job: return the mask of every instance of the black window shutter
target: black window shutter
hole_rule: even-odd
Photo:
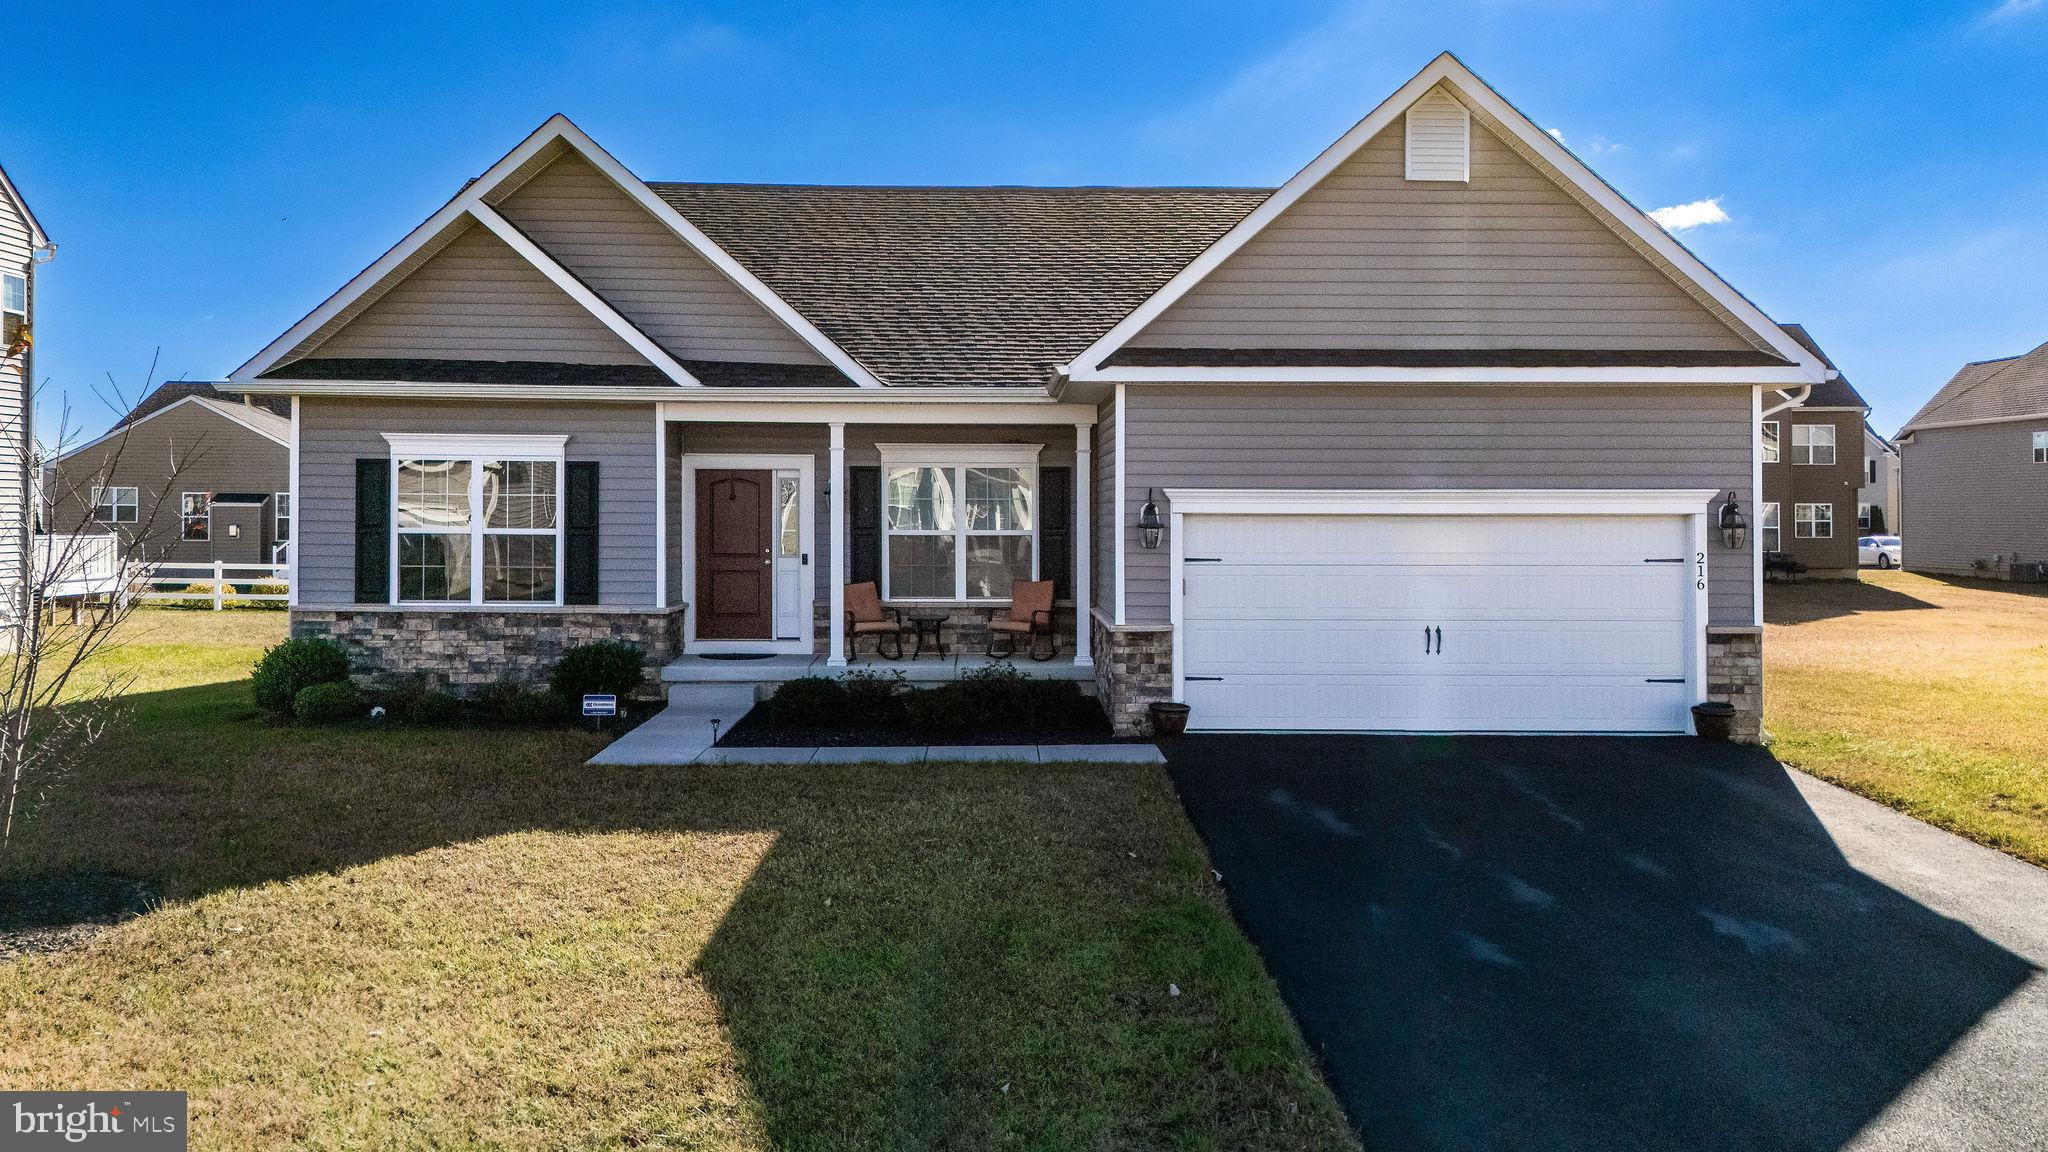
[[[390,601],[389,569],[391,519],[390,500],[390,460],[386,458],[359,458],[356,462],[355,598],[357,603],[382,604]],[[301,542],[294,541],[293,548],[302,547]]]
[[[565,525],[564,600],[567,604],[591,605],[599,603],[599,463],[594,461],[571,461],[566,464],[565,490],[566,494]]]
[[[876,582],[879,588],[881,573],[881,477],[879,467],[857,466],[847,468],[848,548],[849,583]]]
[[[1040,556],[1039,561],[1040,579],[1054,582],[1055,599],[1066,599],[1072,596],[1073,530],[1073,510],[1072,469],[1064,467],[1040,468],[1039,478],[1040,490],[1038,503]]]

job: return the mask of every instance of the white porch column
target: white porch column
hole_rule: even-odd
[[[655,406],[654,433],[654,511],[655,573],[654,602],[657,610],[665,610],[668,606],[667,538],[666,437],[665,406],[658,402]]]
[[[1090,500],[1092,425],[1076,423],[1075,428],[1074,508],[1073,525],[1075,537],[1073,578],[1071,582],[1075,606],[1075,665],[1092,667],[1090,614],[1091,598],[1092,505]]]
[[[847,664],[844,631],[844,595],[847,557],[846,534],[846,483],[844,423],[831,423],[830,428],[830,549],[829,644],[827,666],[842,667]]]

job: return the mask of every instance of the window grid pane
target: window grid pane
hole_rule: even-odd
[[[468,526],[471,516],[469,489],[472,465],[468,460],[420,460],[399,462],[397,481],[398,504],[397,521],[400,528],[448,529]]]
[[[1781,551],[1781,537],[1779,511],[1779,505],[1775,503],[1767,503],[1762,506],[1760,525],[1762,548],[1768,552]]]
[[[1779,424],[1775,421],[1767,421],[1762,424],[1762,458],[1764,463],[1774,463],[1780,461]]]
[[[408,533],[398,535],[399,599],[403,601],[467,601],[471,599],[471,537],[465,533]]]
[[[897,535],[890,538],[888,562],[889,590],[891,598],[916,598],[947,599],[956,596],[956,538],[951,535]]]
[[[553,530],[555,526],[557,473],[556,465],[550,461],[492,461],[483,464],[483,501],[485,526],[495,529]]]
[[[1029,531],[1033,525],[1032,491],[1026,475],[1021,469],[968,467],[965,472],[968,509],[967,530],[975,532]]]
[[[210,525],[208,512],[210,500],[208,493],[183,493],[181,497],[181,538],[188,541],[208,541],[210,533]]]
[[[10,273],[0,277],[0,310],[24,314],[26,310],[26,277]]]
[[[490,533],[484,537],[483,600],[493,602],[553,602],[556,597],[556,541],[553,535],[504,534]]]
[[[953,532],[955,528],[953,477],[949,469],[930,467],[891,468],[886,485],[886,524],[890,531],[926,531]]]
[[[2035,463],[2048,463],[2048,432],[2036,432],[2032,434],[2033,457]]]
[[[968,537],[966,563],[967,599],[1007,599],[1011,596],[1013,582],[1030,580],[1032,576],[1031,538],[1027,535],[977,536]]]

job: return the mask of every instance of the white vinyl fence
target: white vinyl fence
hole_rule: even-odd
[[[289,566],[282,564],[213,562],[139,564],[138,583],[142,586],[137,596],[144,601],[166,601],[189,602],[210,597],[212,610],[218,611],[232,601],[265,601],[283,603],[289,599],[288,584]],[[253,586],[277,586],[275,590],[255,591]],[[237,590],[237,586],[252,586],[247,590]]]
[[[289,598],[288,584],[290,568],[288,563],[147,562],[122,559],[117,538],[107,535],[56,536],[38,533],[36,540],[38,573],[48,573],[46,599],[53,601],[103,595],[131,596],[146,602],[206,602],[217,611],[236,602],[286,602]]]

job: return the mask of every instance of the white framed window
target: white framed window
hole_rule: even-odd
[[[1872,526],[1872,505],[1868,503],[1858,503],[1858,531],[1869,532]]]
[[[1831,425],[1795,424],[1792,429],[1792,464],[1797,465],[1831,465],[1835,463],[1835,428]]]
[[[1778,421],[1763,421],[1761,427],[1762,461],[1766,463],[1776,463],[1780,461],[1780,425]]]
[[[2037,431],[2032,434],[2032,448],[2033,462],[2040,464],[2048,464],[2048,431]]]
[[[1866,460],[1866,466],[1867,478],[1866,483],[1873,484],[1877,482],[1878,461],[1874,458]]]
[[[181,494],[180,511],[180,539],[188,541],[202,542],[210,539],[211,496],[209,492],[194,492],[188,491]]]
[[[889,600],[966,601],[1008,601],[1013,581],[1037,579],[1038,563],[1036,500],[1040,445],[884,445],[877,445],[881,453],[883,533],[882,595]]]
[[[291,540],[292,506],[292,495],[288,492],[275,492],[274,497],[274,542],[281,543]]]
[[[1831,504],[1819,503],[1796,503],[1795,508],[1795,539],[1831,539],[1833,534],[1833,510]]]
[[[15,345],[27,323],[27,277],[18,273],[0,273],[0,354],[4,354]]]
[[[564,436],[452,436],[385,434],[392,448],[392,589],[395,603],[518,603],[556,605],[562,604]]]
[[[1766,552],[1781,552],[1780,506],[1777,502],[1761,504],[1759,534],[1761,547]]]
[[[97,522],[115,524],[127,523],[132,524],[138,522],[139,496],[138,488],[133,486],[104,486],[91,489],[92,517]]]

